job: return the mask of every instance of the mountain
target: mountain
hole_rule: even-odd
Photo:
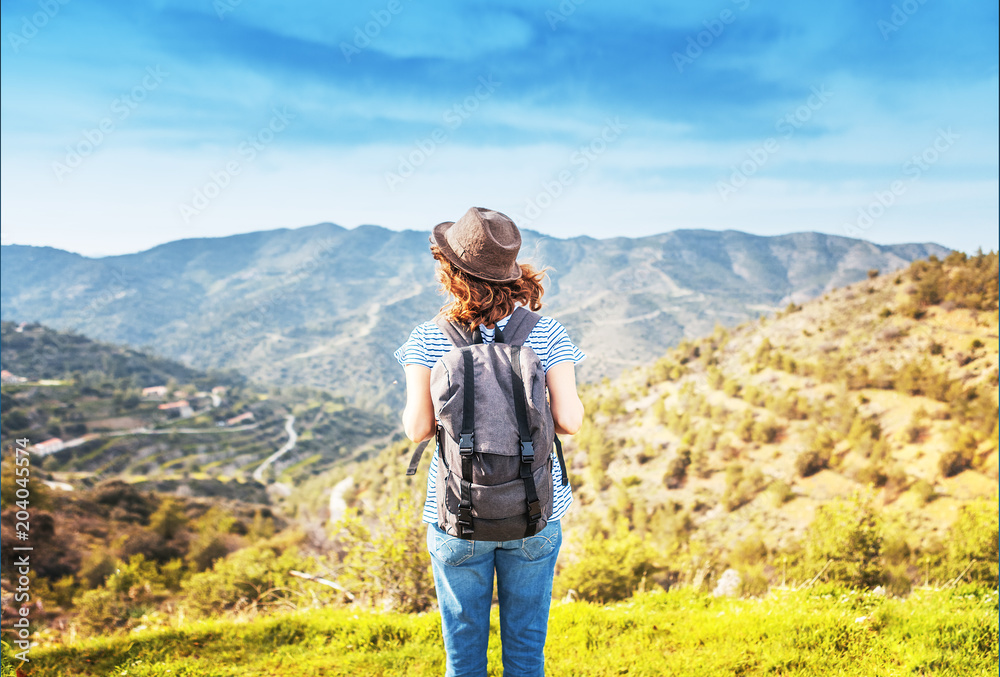
[[[152,347],[156,352],[199,368],[232,367],[257,380],[292,385],[304,384],[339,391],[360,404],[382,403],[397,408],[403,399],[401,372],[390,356],[414,325],[432,316],[440,305],[426,233],[365,226],[350,230],[327,223],[303,228],[255,232],[227,237],[177,240],[139,253],[94,259],[47,247],[3,245],[0,296],[3,319],[37,321],[106,341]],[[552,238],[524,230],[522,259],[550,269],[544,311],[559,318],[590,358],[581,365],[580,378],[586,382],[619,374],[624,368],[649,362],[681,338],[705,334],[717,324],[729,326],[863,278],[869,269],[893,271],[916,259],[949,251],[935,244],[876,245],[865,241],[810,232],[764,238],[744,233],[682,230],[636,239]]]

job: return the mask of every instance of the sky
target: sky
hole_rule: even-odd
[[[0,6],[3,41],[0,64],[0,218],[2,244],[46,245],[94,256],[134,252],[168,241],[331,222],[350,228],[365,224],[420,231],[459,217],[472,205],[505,211],[519,226],[557,237],[636,237],[687,228],[732,229],[763,235],[813,230],[885,243],[934,242],[966,251],[998,249],[998,11],[996,2],[910,0],[819,3],[722,0],[696,3],[508,0],[454,3],[381,0],[345,3],[239,0],[13,0]]]

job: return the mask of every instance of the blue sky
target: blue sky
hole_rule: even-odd
[[[94,256],[140,250],[170,240],[330,222],[349,227],[365,224],[425,230],[476,205],[505,211],[522,226],[558,237],[640,236],[681,228],[735,229],[764,235],[810,230],[860,237],[883,243],[931,241],[968,251],[998,248],[998,19],[996,3],[934,1],[805,3],[741,0],[695,3],[505,1],[452,3],[383,0],[348,4],[225,0],[94,1],[36,0],[4,3],[0,132],[0,212],[3,243],[50,245]]]

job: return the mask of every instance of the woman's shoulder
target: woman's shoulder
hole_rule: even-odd
[[[551,316],[538,314],[540,315],[530,335],[531,339],[539,338],[541,339],[550,338],[555,334],[561,331],[565,331],[562,324],[558,320]]]
[[[416,326],[411,333],[411,339],[432,340],[436,340],[440,339],[447,340],[445,335],[434,319],[431,319]]]

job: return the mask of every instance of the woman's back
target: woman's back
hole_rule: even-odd
[[[544,649],[555,564],[562,541],[561,517],[572,503],[571,487],[563,482],[562,466],[551,450],[551,474],[542,471],[543,485],[534,484],[532,465],[525,474],[524,468],[540,451],[535,439],[535,454],[527,453],[525,416],[519,412],[521,478],[525,488],[517,501],[530,515],[524,537],[505,541],[477,540],[471,480],[466,479],[466,465],[477,453],[472,432],[446,431],[436,415],[448,409],[431,394],[431,371],[454,346],[436,322],[430,321],[418,325],[394,355],[406,373],[407,399],[402,419],[406,433],[416,443],[437,435],[448,445],[447,454],[462,453],[459,465],[439,467],[439,453],[433,454],[422,520],[428,523],[427,541],[442,621],[442,632],[447,655],[447,677],[465,675],[485,676],[494,576],[497,582],[504,673],[531,677],[544,675]],[[491,343],[518,305],[536,312],[541,306],[543,273],[515,260],[521,244],[519,229],[502,213],[473,207],[457,222],[440,223],[432,230],[431,251],[438,263],[437,276],[450,300],[441,312],[449,321],[467,330],[478,327],[483,343]],[[571,341],[560,322],[542,315],[522,344],[538,355],[533,374],[544,368],[544,386],[534,399],[544,407],[546,391],[555,433],[574,434],[582,424],[583,406],[576,392],[574,365],[586,357]],[[447,532],[439,522],[438,490],[442,472],[446,473],[448,493],[461,492],[457,536]],[[545,525],[535,514],[539,500],[528,487],[548,486],[551,481],[552,513]],[[462,406],[461,429],[466,429],[466,411],[474,411],[476,399],[456,398]],[[491,491],[519,480],[479,486]],[[486,536],[507,538],[507,529]],[[523,410],[524,403],[517,404],[520,391],[514,390],[515,405]],[[515,376],[518,361],[511,359],[511,369]],[[443,509],[453,510],[450,497]],[[459,383],[475,383],[463,377]]]
[[[564,327],[552,317],[542,315],[523,344],[533,350],[538,357],[546,373],[557,364],[577,364],[586,358],[583,352],[572,343]],[[440,358],[455,347],[437,324],[432,320],[415,327],[407,341],[393,354],[401,365],[420,365],[431,370]],[[553,461],[552,479],[553,483],[553,506],[551,519],[558,520],[566,513],[573,501],[571,485],[563,483],[562,466]],[[438,475],[438,453],[432,459],[428,475],[426,500],[423,509],[423,521],[430,524],[438,523],[438,509],[436,500]],[[510,316],[509,315],[496,322],[494,330],[481,325],[480,329],[484,343],[493,343],[497,326],[502,332]],[[555,451],[551,454],[555,462]]]

